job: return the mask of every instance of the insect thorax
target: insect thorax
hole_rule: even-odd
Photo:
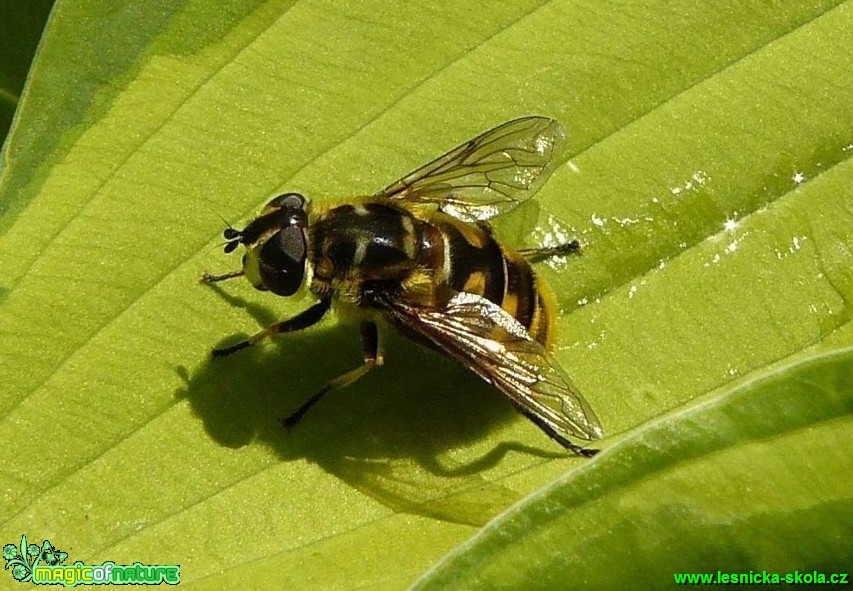
[[[310,226],[310,260],[313,268],[312,289],[317,293],[326,293],[330,291],[341,298],[355,300],[361,284],[368,281],[395,284],[403,282],[414,272],[417,266],[416,260],[420,238],[420,224],[410,212],[391,203],[376,201],[370,201],[365,203],[340,205],[319,213]]]
[[[366,282],[379,282],[393,289],[405,289],[408,299],[432,308],[442,308],[454,293],[467,292],[482,296],[503,308],[528,329],[536,340],[545,343],[550,341],[552,305],[527,261],[515,252],[500,246],[487,228],[467,223],[437,211],[416,214],[387,200],[377,200],[337,206],[318,214],[310,227],[310,259],[313,269],[311,289],[319,296],[332,295],[357,305],[363,305],[362,290]]]

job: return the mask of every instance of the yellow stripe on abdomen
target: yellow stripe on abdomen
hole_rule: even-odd
[[[556,301],[549,287],[538,277],[536,277],[535,288],[536,293],[535,306],[529,330],[532,337],[547,348],[552,349],[556,342]]]

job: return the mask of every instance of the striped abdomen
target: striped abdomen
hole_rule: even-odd
[[[526,328],[534,339],[545,345],[550,344],[552,333],[552,304],[528,262],[523,256],[512,250],[499,245],[488,231],[442,213],[431,214],[428,222],[423,222],[419,262],[433,269],[432,281],[437,284],[445,283],[455,292],[465,292],[480,295],[500,306]]]

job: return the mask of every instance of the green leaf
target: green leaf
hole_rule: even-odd
[[[310,298],[280,299],[237,280],[212,290],[196,283],[202,271],[224,272],[240,263],[221,253],[221,216],[238,226],[278,190],[301,190],[320,205],[337,196],[368,194],[469,137],[513,117],[536,113],[557,117],[570,132],[567,153],[534,204],[501,225],[502,235],[534,244],[579,236],[584,256],[541,265],[560,305],[558,359],[592,404],[610,437],[642,429],[657,416],[721,396],[741,380],[851,344],[853,216],[848,193],[853,180],[853,73],[849,2],[626,2],[614,7],[571,2],[460,3],[444,8],[401,2],[92,2],[57,2],[3,153],[0,187],[0,436],[8,445],[0,470],[4,498],[1,539],[47,539],[70,551],[69,562],[180,563],[183,583],[214,589],[240,586],[303,588],[402,588],[503,509],[573,469],[606,480],[620,476],[607,461],[570,458],[485,384],[460,367],[390,332],[385,334],[386,365],[355,385],[326,399],[289,435],[276,424],[325,382],[361,363],[357,331],[338,319],[213,363],[209,349],[308,307]],[[736,439],[749,417],[723,426],[718,437]],[[819,468],[804,466],[803,478],[821,479]],[[642,515],[665,525],[669,513]],[[683,485],[697,495],[704,484]]]
[[[589,465],[574,471],[530,497],[488,525],[474,541],[454,552],[417,585],[418,589],[486,589],[505,588],[550,589],[580,586],[596,589],[658,588],[671,584],[673,574],[703,572],[750,573],[843,572],[851,566],[850,540],[853,533],[853,446],[849,438],[853,408],[853,347],[776,370],[716,397],[640,428]]]
[[[12,0],[0,0],[0,29],[3,33],[0,37],[0,147],[2,145],[10,126],[34,54],[43,29],[53,4],[53,0],[38,0],[26,2],[16,2]]]

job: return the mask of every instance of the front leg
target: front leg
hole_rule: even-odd
[[[327,298],[315,304],[294,317],[272,325],[245,340],[228,347],[214,349],[212,353],[214,357],[222,357],[255,344],[264,339],[277,334],[302,330],[316,324],[330,308],[332,300]]]
[[[239,277],[244,275],[244,271],[242,269],[219,275],[212,275],[206,272],[204,272],[200,278],[200,282],[203,283],[209,284],[234,278]]]

